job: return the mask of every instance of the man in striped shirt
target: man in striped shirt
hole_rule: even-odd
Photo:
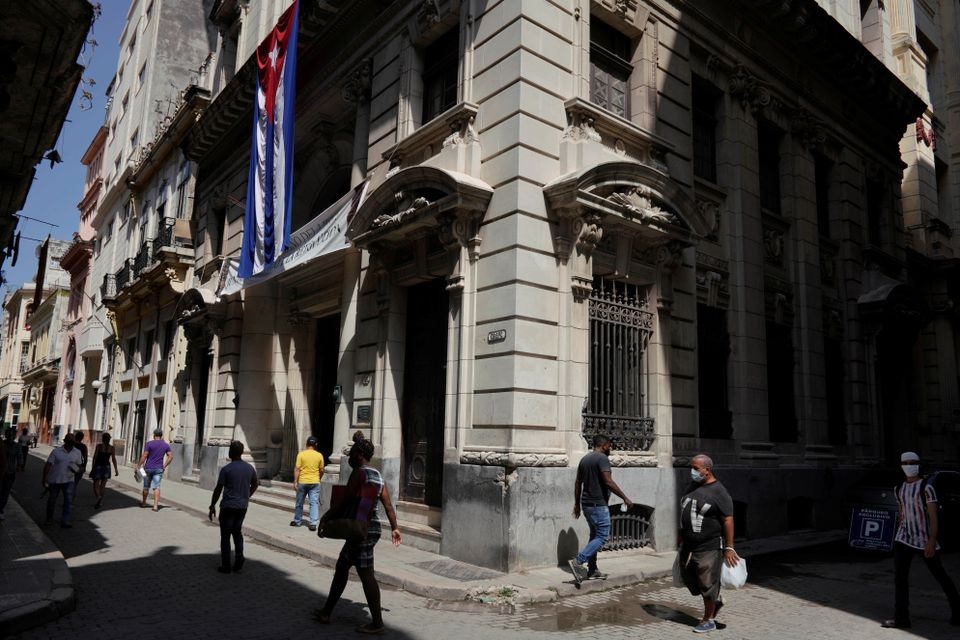
[[[960,625],[960,596],[954,584],[944,569],[941,560],[937,541],[938,525],[938,508],[935,488],[922,480],[919,473],[920,461],[918,454],[909,451],[902,454],[900,463],[907,480],[895,489],[899,506],[898,523],[894,546],[895,574],[895,618],[883,621],[882,626],[888,628],[907,628],[911,626],[909,611],[909,570],[913,557],[921,552],[925,563],[946,594],[951,608],[951,625]]]

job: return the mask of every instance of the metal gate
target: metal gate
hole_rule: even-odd
[[[594,281],[589,303],[590,338],[589,393],[583,415],[583,434],[589,443],[595,434],[601,433],[611,438],[613,449],[624,451],[648,451],[654,439],[654,419],[648,415],[648,385],[646,349],[653,330],[654,315],[648,310],[647,289],[640,286],[597,277]]]

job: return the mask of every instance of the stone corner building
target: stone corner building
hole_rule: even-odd
[[[186,338],[184,368],[174,376],[179,412],[174,439],[187,474],[210,486],[229,440],[241,438],[262,477],[285,479],[307,435],[317,435],[334,481],[351,432],[360,428],[373,440],[409,542],[457,559],[506,571],[559,563],[585,540],[586,526],[570,518],[576,465],[594,432],[614,436],[614,477],[635,502],[651,507],[650,543],[663,550],[675,544],[676,496],[690,454],[711,452],[737,503],[738,536],[759,537],[799,529],[844,527],[839,499],[865,467],[889,463],[900,448],[918,446],[933,462],[956,463],[957,359],[957,263],[950,246],[958,224],[956,198],[958,170],[940,159],[960,141],[946,136],[924,93],[929,73],[893,62],[918,41],[953,52],[956,16],[920,17],[910,2],[830,2],[832,15],[813,0],[719,3],[562,0],[547,2],[301,0],[293,217],[295,231],[366,178],[369,194],[345,229],[351,245],[232,295],[217,296],[224,260],[240,250],[249,155],[256,47],[288,3],[217,0],[208,14],[220,34],[208,76],[211,102],[185,137],[185,150],[196,169],[192,282],[175,307]],[[944,113],[957,86],[942,86],[937,95]]]

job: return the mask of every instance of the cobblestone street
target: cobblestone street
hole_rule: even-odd
[[[218,529],[202,519],[170,506],[156,513],[138,507],[135,495],[111,490],[102,509],[94,510],[90,483],[82,481],[72,529],[65,530],[56,525],[43,528],[67,558],[77,590],[78,610],[60,619],[15,637],[26,639],[56,638],[147,639],[172,637],[291,638],[307,632],[334,638],[356,638],[354,627],[369,620],[359,582],[352,579],[332,625],[320,628],[309,614],[323,599],[333,573],[308,559],[249,542],[244,573],[222,576],[217,571]],[[755,639],[866,638],[955,638],[957,629],[947,625],[944,598],[919,562],[914,566],[912,602],[915,628],[909,632],[879,629],[878,620],[888,615],[892,597],[892,561],[874,556],[848,557],[842,546],[830,549],[755,560],[751,565],[751,582],[743,591],[726,593],[727,606],[719,620],[726,625],[715,637]],[[638,586],[569,598],[550,604],[507,606],[431,601],[398,590],[384,589],[383,599],[389,638],[459,638],[689,638],[698,609],[696,600],[662,580]],[[39,459],[17,480],[16,498],[38,523],[43,521],[44,500],[40,500]],[[947,555],[945,564],[956,573],[959,557]]]

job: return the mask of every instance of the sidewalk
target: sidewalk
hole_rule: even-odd
[[[471,565],[404,545],[394,549],[385,535],[378,546],[376,556],[377,577],[381,582],[430,599],[451,601],[478,600],[486,602],[507,601],[515,603],[546,602],[566,597],[622,587],[670,575],[675,552],[671,550],[661,553],[648,550],[603,553],[603,569],[611,574],[607,580],[585,582],[578,589],[566,568],[550,567],[509,574]],[[74,602],[73,588],[68,568],[61,553],[12,498],[7,509],[7,520],[0,524],[0,627],[6,634],[15,620],[17,629],[47,621],[72,609]],[[308,558],[324,566],[333,568],[343,542],[320,538],[305,527],[289,527],[293,506],[291,502],[290,513],[257,504],[251,505],[244,523],[244,532],[247,539]],[[206,520],[212,493],[193,485],[165,480],[161,490],[161,507],[177,508]],[[738,551],[745,557],[831,542],[845,537],[845,532],[813,532],[737,544]],[[120,475],[109,482],[108,488],[140,499],[141,485],[135,481],[132,467],[121,467]],[[44,460],[51,448],[43,445],[32,451],[34,466]],[[163,509],[147,517],[164,518]]]

